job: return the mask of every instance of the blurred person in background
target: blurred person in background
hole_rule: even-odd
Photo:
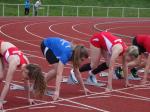
[[[38,14],[38,10],[41,5],[41,0],[37,0],[35,4],[34,5],[34,15],[37,16]]]
[[[30,9],[30,0],[25,0],[25,15],[29,15]]]

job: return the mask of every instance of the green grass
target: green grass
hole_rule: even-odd
[[[93,8],[93,16],[100,17],[106,17],[107,15],[107,8]]]
[[[93,10],[93,16],[100,17],[107,17],[107,8],[100,8],[103,7],[134,7],[145,8],[149,8],[150,6],[150,0],[42,0],[42,4],[47,5],[71,5],[78,6],[76,5],[83,6],[100,6],[98,7],[94,7]],[[49,13],[48,11],[47,13],[48,7],[44,6],[39,10],[38,16],[47,16],[47,14],[50,16],[62,16],[62,7],[55,7],[57,6],[49,7]],[[63,15],[66,16],[77,16],[77,9],[76,7],[66,6],[65,8],[64,6],[64,11]],[[88,7],[79,7],[78,12],[78,16],[92,16],[92,8]],[[6,6],[5,9],[5,15],[8,16],[17,16],[18,14],[17,10],[17,6]],[[124,17],[137,17],[138,15],[138,9],[126,8],[124,10]],[[122,17],[122,9],[120,8],[110,8],[109,11],[109,17]],[[0,0],[0,3],[20,4],[24,4],[24,0]],[[149,10],[145,9],[146,10],[140,10],[140,17],[150,17],[150,8]],[[19,15],[23,16],[24,14],[24,6],[20,6],[20,10]],[[2,16],[2,5],[0,5],[0,16]],[[30,16],[34,15],[33,14],[32,9],[33,9],[31,5]],[[36,0],[31,0],[31,3],[35,3]]]
[[[2,16],[2,13],[3,9],[2,11],[3,8],[1,4],[0,6],[0,16]]]
[[[64,10],[64,16],[76,16],[77,14],[77,8],[75,7],[65,7]]]
[[[150,6],[150,0],[41,0],[43,4],[50,4],[65,5],[79,5],[90,6],[88,5],[92,6],[90,5],[95,6],[107,6],[105,7],[109,6],[122,7],[141,7],[145,8],[145,7],[149,8]],[[20,4],[24,3],[24,0],[0,0],[0,3],[22,3]],[[31,0],[31,3],[33,3],[37,0]]]

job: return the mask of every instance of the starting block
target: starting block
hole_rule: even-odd
[[[103,72],[99,73],[99,76],[102,77],[108,77],[109,73],[108,75],[108,72]],[[115,74],[114,72],[113,76],[113,80],[114,79],[118,80],[118,78]]]
[[[130,74],[128,77],[129,80],[141,80],[143,78],[139,77],[134,78],[136,77],[134,77]]]
[[[98,76],[103,77],[107,77],[108,76],[108,72],[102,72],[98,74],[100,75]]]
[[[26,90],[25,87],[19,85],[13,84],[11,84],[10,89],[11,90]]]
[[[26,90],[24,86],[19,85],[12,83],[10,83],[10,90]],[[3,81],[4,84],[6,81]]]
[[[130,74],[128,77],[129,80],[141,80],[143,78],[139,77],[134,77]],[[107,77],[108,76],[108,72],[102,72],[98,75],[101,77]],[[118,78],[115,74],[114,72],[113,76],[113,80],[114,79],[118,80]],[[142,72],[140,73],[144,72],[144,70],[140,70],[137,72]]]
[[[106,86],[106,84],[99,81],[98,82],[97,84],[92,84],[87,82],[86,79],[83,79],[85,85],[94,86],[101,87]],[[72,79],[71,81],[69,77],[63,77],[62,82],[64,83],[73,84],[71,85],[78,84],[78,82],[73,82]]]
[[[53,96],[54,95],[54,91],[47,90],[45,93],[46,96]]]

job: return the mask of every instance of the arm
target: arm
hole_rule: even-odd
[[[144,85],[146,83],[147,79],[147,74],[149,73],[150,63],[150,54],[149,54],[145,68],[144,73],[144,78],[142,82]]]
[[[6,77],[6,81],[3,89],[1,94],[0,99],[3,101],[5,98],[8,92],[11,81],[12,81],[13,75],[17,67],[17,63],[15,59],[14,59],[10,61],[9,62],[9,66],[8,71]]]
[[[130,68],[140,66],[141,66],[142,58],[141,54],[140,56],[139,54],[138,58],[133,61],[130,62],[126,65]],[[124,61],[126,60],[124,59],[123,59]],[[125,57],[124,56],[124,58],[125,58]]]
[[[125,57],[124,55],[122,60],[123,64],[123,71],[125,78],[125,85],[127,88],[130,84],[129,85],[128,74],[128,67],[127,63],[125,59]]]
[[[25,80],[24,82],[25,86],[24,86],[27,91],[27,96],[29,104],[31,105],[35,104],[35,99],[34,101],[35,97],[33,94],[32,84],[31,84],[29,80]],[[32,95],[32,96],[31,97],[31,95]]]
[[[60,60],[57,67],[56,83],[56,89],[54,94],[54,98],[52,99],[57,100],[58,99],[60,91],[60,87],[61,83],[63,70],[64,69],[64,65]]]
[[[76,75],[78,80],[79,80],[80,83],[83,88],[83,91],[84,89],[86,96],[88,91],[89,92],[87,88],[86,90],[86,88],[83,81],[81,74],[82,73],[80,73],[78,68],[74,68],[75,75]]]

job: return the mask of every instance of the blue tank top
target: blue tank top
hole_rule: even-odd
[[[50,49],[51,49],[54,54],[58,60],[59,59],[64,65],[69,61],[70,61],[70,60],[72,56],[73,51],[71,43],[68,41],[58,37],[52,37],[44,39],[44,45]]]

